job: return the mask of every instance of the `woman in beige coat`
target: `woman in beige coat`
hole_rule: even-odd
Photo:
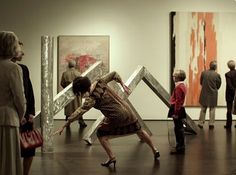
[[[64,72],[63,73],[61,79],[61,83],[60,83],[63,88],[66,88],[69,84],[73,82],[73,81],[76,77],[80,76],[80,72],[75,68],[76,64],[77,63],[73,60],[69,60],[71,61],[68,61],[68,69]],[[64,113],[66,116],[66,122],[68,118],[80,105],[81,107],[82,100],[81,98],[76,96],[74,100],[73,100],[68,104],[65,106]],[[78,120],[78,122],[80,126],[80,128],[84,128],[88,125],[84,122],[83,117],[79,117]]]
[[[20,153],[19,132],[19,128],[20,122],[25,113],[26,103],[23,89],[22,72],[20,67],[16,64],[10,60],[20,54],[21,50],[17,36],[12,32],[4,31],[0,31],[0,85],[1,89],[0,94],[0,175],[21,175],[22,171]]]

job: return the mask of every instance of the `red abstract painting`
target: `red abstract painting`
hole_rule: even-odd
[[[63,72],[67,69],[68,61],[73,59],[76,63],[76,67],[81,74],[85,71],[92,65],[98,61],[102,61],[103,63],[103,72],[105,73],[109,72],[109,36],[78,36],[64,35],[58,37],[58,91],[63,90],[60,86],[60,80]]]

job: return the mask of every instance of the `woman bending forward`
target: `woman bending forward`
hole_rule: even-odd
[[[120,83],[126,93],[130,93],[130,90],[123,82],[119,75],[115,72],[112,72],[99,79],[92,84],[88,77],[77,77],[73,82],[73,87],[72,87],[74,94],[78,96],[85,97],[85,101],[82,106],[77,109],[68,119],[68,120],[61,129],[57,130],[55,134],[61,134],[66,126],[70,125],[70,123],[76,120],[93,107],[96,109],[100,110],[105,117],[103,121],[100,125],[97,130],[97,136],[101,144],[105,150],[108,156],[108,160],[100,165],[107,167],[113,163],[115,168],[116,159],[114,154],[111,149],[109,139],[120,136],[125,135],[132,134],[136,134],[151,147],[155,160],[160,157],[159,151],[157,149],[154,145],[150,137],[147,132],[142,129],[135,114],[127,103],[116,94],[107,84],[108,83],[113,80]]]

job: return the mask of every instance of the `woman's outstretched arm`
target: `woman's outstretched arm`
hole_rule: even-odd
[[[64,129],[65,128],[71,124],[69,123],[71,123],[76,120],[80,117],[82,117],[84,113],[85,113],[91,109],[94,105],[95,104],[95,100],[93,98],[89,97],[87,97],[81,107],[77,108],[70,116],[63,126],[59,129],[52,135],[54,135],[59,134],[60,136]]]

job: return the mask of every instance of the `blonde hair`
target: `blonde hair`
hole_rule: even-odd
[[[18,37],[13,33],[15,32],[7,31],[0,31],[0,55],[1,59],[10,59],[14,57],[18,56],[21,51],[21,46],[20,48]]]

